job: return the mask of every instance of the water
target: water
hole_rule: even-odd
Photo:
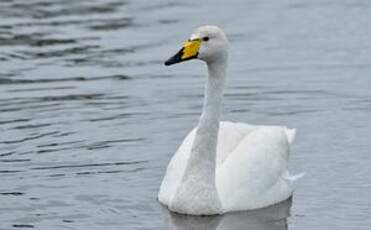
[[[0,129],[0,229],[192,229],[369,229],[371,212],[370,144],[371,128],[371,30],[370,23],[371,5],[370,1],[331,0],[297,1],[281,0],[277,1],[245,0],[224,1],[118,0],[51,1],[43,0],[1,0],[0,5]],[[299,129],[292,153],[290,165],[293,172],[305,171],[306,175],[298,184],[292,202],[257,211],[203,219],[171,215],[156,202],[156,195],[168,161],[188,131],[196,124],[201,108],[205,69],[203,63],[195,61],[166,68],[161,63],[175,53],[194,27],[207,23],[218,24],[224,28],[231,41],[231,61],[227,85],[223,119],[261,124],[282,124]]]

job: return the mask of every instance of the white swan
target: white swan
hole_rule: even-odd
[[[169,65],[195,58],[205,61],[208,68],[208,76],[205,91],[205,96],[202,113],[198,125],[186,137],[169,164],[158,195],[158,200],[172,211],[185,214],[198,215],[211,215],[234,211],[255,209],[268,206],[282,201],[290,197],[293,191],[293,183],[294,177],[289,176],[287,166],[288,162],[290,145],[295,137],[295,129],[291,129],[281,126],[257,126],[243,123],[219,122],[221,110],[224,84],[228,58],[228,41],[222,30],[215,26],[203,26],[196,29],[180,51],[164,64]]]

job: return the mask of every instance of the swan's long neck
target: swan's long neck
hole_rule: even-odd
[[[208,76],[205,91],[205,96],[202,114],[199,121],[188,160],[186,164],[185,170],[180,183],[170,202],[169,207],[170,210],[181,213],[200,215],[223,213],[223,207],[217,191],[215,173],[216,175],[217,146],[217,142],[219,127],[219,123],[222,106],[223,91],[225,79],[228,58],[227,49],[225,51],[212,60],[207,62],[208,72]]]
[[[223,89],[224,85],[226,68],[227,62],[223,61],[208,63],[208,77],[205,89],[205,96],[202,114],[200,118],[189,158],[181,183],[173,200],[173,210],[183,213],[204,214],[216,214],[222,212],[222,205],[217,192],[215,180],[216,158],[217,139],[219,128],[219,122],[222,106]]]
[[[194,169],[197,174],[202,175],[203,180],[208,183],[215,183],[216,150],[217,146],[217,139],[219,127],[219,123],[222,107],[223,91],[225,79],[226,66],[226,62],[216,62],[212,63],[208,63],[208,76],[205,91],[205,95],[202,114],[199,121],[191,152],[190,158],[188,162],[186,174],[192,174]]]

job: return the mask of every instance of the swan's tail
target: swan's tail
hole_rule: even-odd
[[[296,134],[296,129],[293,129],[285,128],[285,131],[289,144],[292,144],[295,138]]]
[[[291,176],[287,170],[282,176],[283,178],[284,179],[290,182],[293,182],[303,177],[306,174],[303,172],[298,174],[292,175]]]

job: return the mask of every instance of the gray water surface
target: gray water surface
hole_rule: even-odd
[[[1,0],[0,8],[0,229],[161,229],[370,229],[371,223],[371,75],[371,2],[358,0],[276,0],[188,1],[154,0],[84,0],[80,1],[50,0]],[[223,120],[247,122],[255,124],[279,124],[297,128],[298,134],[292,150],[290,165],[292,172],[306,172],[306,176],[298,182],[292,203],[256,211],[203,219],[171,215],[157,203],[156,196],[168,161],[184,137],[197,123],[202,104],[205,65],[197,60],[167,68],[162,63],[176,51],[196,26],[210,23],[220,25],[227,33],[231,43],[231,60],[225,94]]]

